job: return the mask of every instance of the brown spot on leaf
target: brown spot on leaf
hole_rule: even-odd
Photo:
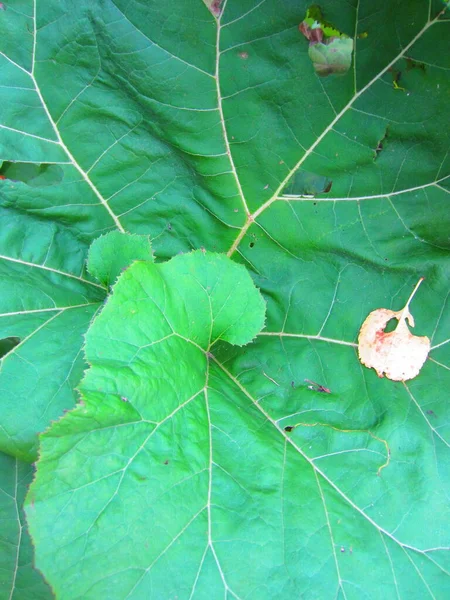
[[[319,27],[314,29],[309,27],[307,23],[304,20],[299,26],[300,32],[307,38],[309,42],[314,44],[323,42],[323,30]]]
[[[223,0],[203,0],[205,4],[213,15],[216,17],[220,17],[222,10],[222,6]]]
[[[389,130],[389,126],[387,126],[385,132],[383,136],[378,142],[376,147],[374,151],[374,162],[378,157],[380,153],[381,153],[385,146],[385,143],[388,137]]]
[[[405,57],[406,65],[406,70],[407,72],[413,69],[418,69],[422,71],[424,74],[426,71],[426,66],[423,62],[417,61],[409,57]]]

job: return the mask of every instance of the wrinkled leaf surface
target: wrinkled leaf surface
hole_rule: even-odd
[[[77,434],[71,429],[77,412],[50,430],[44,462],[54,460],[53,485],[34,488],[51,520],[40,532],[40,558],[50,581],[84,572],[77,584],[86,598],[108,582],[118,597],[159,598],[176,594],[181,598],[281,598],[288,597],[389,598],[449,597],[449,366],[449,251],[450,136],[446,120],[449,92],[448,12],[441,0],[320,2],[324,18],[355,41],[349,72],[318,78],[308,55],[308,43],[298,29],[309,7],[306,2],[223,2],[207,8],[203,2],[52,1],[15,0],[1,13],[0,158],[5,161],[59,167],[43,180],[1,179],[2,337],[23,340],[3,358],[0,387],[8,399],[1,414],[2,450],[31,459],[33,436],[75,401],[73,388],[82,371],[81,336],[106,294],[85,271],[86,252],[93,239],[112,229],[151,236],[157,261],[194,249],[224,252],[247,267],[267,301],[267,326],[252,344],[243,348],[219,342],[208,386],[215,401],[210,420],[192,404],[189,424],[175,420],[166,444],[149,452],[129,494],[112,496],[120,474],[112,475],[137,449],[117,442],[114,432],[136,407],[120,399],[106,411],[113,422],[109,444],[92,445],[82,461],[78,448],[91,443],[92,420],[79,419]],[[378,306],[395,309],[420,276],[426,278],[412,308],[418,324],[416,334],[430,336],[432,351],[419,376],[407,384],[382,380],[359,364],[354,347],[363,318]],[[88,507],[76,504],[76,496],[98,485],[104,487]],[[145,508],[155,497],[165,508],[154,523]],[[69,493],[75,518],[66,519],[58,501]],[[24,413],[39,416],[23,440]],[[330,395],[309,387],[306,378],[328,388]],[[123,540],[134,540],[134,554],[121,549]],[[177,481],[194,486],[181,498]],[[172,363],[186,365],[179,353],[170,352]],[[44,541],[52,531],[59,545]],[[99,388],[98,411],[105,411]],[[122,551],[127,566],[117,567]]]

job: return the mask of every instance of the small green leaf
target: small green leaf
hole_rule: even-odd
[[[308,10],[305,18],[298,28],[309,41],[309,45],[308,54],[313,64],[316,73],[321,76],[326,76],[334,73],[343,74],[347,72],[351,65],[354,44],[353,39],[338,30],[332,25],[324,20],[320,7],[316,5],[312,5]]]
[[[326,76],[332,74],[343,74],[347,72],[351,65],[353,46],[353,40],[348,38],[335,38],[327,44],[322,43],[312,44],[309,47],[308,53],[317,74],[321,76]]]
[[[150,236],[144,235],[136,235],[121,233],[117,231],[113,231],[96,239],[92,244],[89,250],[87,267],[91,275],[106,286],[112,285],[119,275],[125,269],[135,260],[154,261],[151,245]]]

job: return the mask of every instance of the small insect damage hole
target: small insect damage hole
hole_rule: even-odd
[[[290,432],[294,430],[295,426],[286,426],[285,428],[284,426],[284,431],[286,432]]]
[[[400,81],[402,77],[402,72],[396,69],[392,68],[388,69],[392,76],[392,81],[394,89],[402,91],[406,91],[405,88],[400,85]]]
[[[398,324],[398,320],[394,318],[390,319],[392,320],[389,320],[385,328],[384,329],[384,333],[389,333],[395,331],[396,328]]]
[[[376,161],[382,151],[385,149],[389,135],[389,126],[387,126],[385,130],[385,132],[383,136],[378,142],[376,147],[374,151],[374,156],[373,161]]]
[[[309,379],[304,379],[307,384],[307,388],[310,390],[319,392],[324,393],[331,394],[331,390],[329,388],[315,382]]]
[[[19,337],[12,336],[6,338],[0,339],[0,359],[7,355],[10,352],[17,346],[20,342],[21,341]]]
[[[300,198],[313,198],[320,194],[326,194],[332,189],[332,180],[325,176],[299,169],[294,175],[286,186],[282,191],[282,198],[288,200],[294,200]]]
[[[313,5],[308,8],[304,21],[299,25],[299,29],[309,42],[308,54],[313,64],[315,71],[319,76],[323,77],[335,74],[345,74],[351,66],[353,50],[353,39],[335,28],[335,26],[325,20],[320,7],[316,5]]]
[[[406,70],[407,72],[412,70],[415,69],[422,71],[424,73],[426,73],[426,66],[423,62],[417,61],[409,57],[405,57],[404,59],[406,63]]]
[[[253,248],[255,244],[254,242],[250,242],[249,245],[250,248]]]

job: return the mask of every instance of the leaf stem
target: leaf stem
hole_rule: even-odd
[[[416,285],[409,298],[405,306],[405,309],[409,307],[409,305],[415,294],[420,285],[425,278],[423,277],[421,277]]]
[[[409,306],[417,290],[424,279],[424,277],[421,277],[410,295],[404,307],[401,312],[400,318],[398,320],[398,326],[408,318],[409,323],[414,327],[414,320],[409,310]]]

